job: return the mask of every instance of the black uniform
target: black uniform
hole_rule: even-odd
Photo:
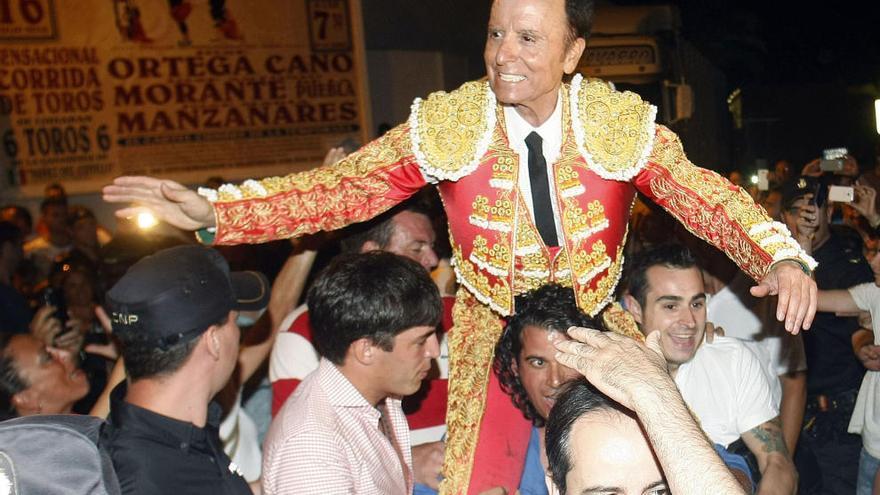
[[[234,471],[235,467],[223,451],[218,432],[221,413],[220,407],[213,402],[209,408],[208,421],[204,428],[197,427],[190,423],[176,420],[128,403],[124,401],[126,387],[124,382],[114,390],[111,396],[111,413],[103,439],[110,453],[123,493],[143,495],[154,494],[203,494],[218,495],[239,494],[246,495],[252,493],[246,481]]]
[[[817,312],[811,328],[803,334],[807,366],[807,397],[804,424],[795,459],[800,476],[800,493],[853,494],[855,490],[862,437],[846,432],[865,369],[852,350],[851,336],[860,327],[856,317],[838,317],[834,313]],[[819,265],[815,272],[817,285],[820,290],[846,289],[859,284],[873,281],[873,273],[862,253],[862,240],[851,229],[832,227],[832,236],[813,254]]]

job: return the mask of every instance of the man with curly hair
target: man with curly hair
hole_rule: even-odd
[[[509,318],[505,329],[496,348],[495,359],[493,367],[503,390],[509,394],[514,404],[533,425],[519,488],[521,495],[544,495],[548,493],[549,475],[544,436],[547,418],[564,384],[581,376],[577,371],[556,361],[554,342],[571,339],[564,333],[572,326],[605,330],[601,322],[586,315],[576,305],[573,292],[557,284],[547,284],[516,299],[517,313]]]
[[[557,343],[571,340],[566,331],[573,326],[609,331],[602,319],[589,317],[578,308],[571,291],[557,284],[548,284],[516,298],[518,312],[509,318],[496,349],[493,367],[502,388],[510,397],[513,403],[533,425],[519,488],[520,495],[546,495],[553,492],[547,488],[553,485],[545,445],[545,428],[552,409],[568,383],[582,377],[578,371],[557,361]],[[743,487],[751,488],[747,467],[742,457],[728,452],[716,446],[716,451]]]

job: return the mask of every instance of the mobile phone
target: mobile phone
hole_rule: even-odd
[[[760,191],[765,191],[769,190],[769,181],[768,177],[769,169],[757,169],[757,189]]]
[[[820,160],[820,170],[824,172],[829,172],[838,173],[843,170],[844,162],[843,158],[837,158],[833,159],[824,159]]]
[[[830,148],[823,150],[823,158],[820,162],[820,170],[835,173],[839,173],[843,171],[844,161],[848,153],[848,149],[844,147],[840,147],[838,148]]]
[[[827,160],[841,159],[845,158],[848,153],[848,149],[844,147],[838,148],[831,148],[823,150],[823,158]]]
[[[828,197],[829,201],[845,203],[851,203],[854,199],[854,187],[833,185],[829,187]]]
[[[41,296],[41,301],[43,305],[52,305],[55,309],[51,317],[58,319],[61,325],[61,331],[55,336],[54,340],[57,340],[69,331],[66,327],[68,317],[66,303],[61,291],[50,287],[44,290]]]

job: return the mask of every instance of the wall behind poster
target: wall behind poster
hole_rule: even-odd
[[[369,128],[359,0],[0,0],[0,164],[11,184],[25,194],[39,195],[46,183],[62,182],[71,193],[94,192],[116,175],[149,174],[196,184],[213,175],[233,180],[256,176],[279,175],[316,166],[328,148],[348,139],[365,142]]]

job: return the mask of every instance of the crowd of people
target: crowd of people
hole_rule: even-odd
[[[110,279],[119,251],[88,209],[68,205],[65,196],[45,198],[36,237],[29,239],[27,209],[5,206],[0,227],[4,318],[0,344],[0,402],[5,417],[76,413],[108,417],[108,443],[122,487],[136,493],[215,489],[277,493],[436,493],[442,478],[453,285],[448,262],[449,249],[438,244],[436,198],[429,190],[377,217],[339,232],[296,242],[272,284],[254,272],[232,272],[217,250],[190,244],[133,253],[121,279]],[[731,261],[696,238],[645,199],[635,208],[625,276],[616,296],[648,343],[619,335],[619,324],[587,314],[577,306],[572,289],[551,282],[521,295],[497,343],[492,368],[508,398],[531,425],[527,452],[520,467],[519,493],[579,493],[588,485],[632,493],[682,492],[707,480],[750,493],[855,493],[870,493],[877,475],[878,419],[874,416],[880,355],[871,317],[880,303],[880,255],[872,252],[878,215],[875,190],[858,174],[816,174],[809,168],[781,185],[777,221],[785,223],[803,248],[817,259],[818,311],[811,330],[792,336],[776,318],[774,301],[749,295],[750,280]],[[831,203],[824,192],[831,184],[856,183],[853,203]],[[242,387],[253,376],[270,381],[272,394],[262,396]],[[262,402],[272,421],[242,407],[242,393]],[[680,441],[692,446],[704,471],[682,463]],[[207,466],[235,466],[243,478]],[[675,415],[674,431],[654,432]],[[238,324],[250,327],[247,338],[239,337]],[[627,456],[614,456],[625,441]],[[119,356],[125,371],[113,369]],[[42,276],[37,264],[50,267]]]
[[[494,0],[485,49],[488,80],[415,102],[411,120],[349,155],[333,148],[323,166],[301,174],[192,191],[172,181],[147,177],[119,177],[103,191],[110,203],[136,203],[116,213],[124,218],[146,207],[177,228],[197,231],[197,238],[148,238],[122,229],[111,236],[87,209],[71,205],[62,187],[48,187],[35,228],[26,208],[4,207],[0,224],[0,412],[16,426],[30,417],[77,414],[102,418],[98,446],[109,458],[121,493],[409,494],[509,493],[534,494],[870,494],[880,486],[879,340],[873,314],[880,303],[880,255],[875,254],[880,222],[873,171],[861,171],[852,157],[834,174],[811,162],[797,174],[781,165],[767,191],[747,191],[688,161],[674,132],[653,122],[655,110],[636,96],[578,76],[563,84],[583,52],[593,13],[589,0]],[[853,202],[831,201],[829,187],[852,184]],[[40,460],[5,456],[20,468]],[[264,246],[223,246],[268,241]]]

